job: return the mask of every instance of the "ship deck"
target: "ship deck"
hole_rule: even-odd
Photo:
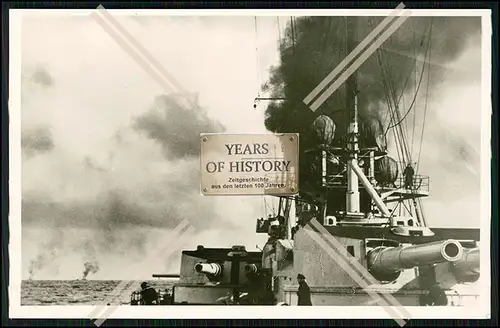
[[[449,239],[453,239],[461,241],[480,241],[480,229],[434,228],[429,228],[434,232],[434,236],[406,236],[393,234],[390,227],[376,227],[354,226],[325,226],[325,229],[334,236],[341,237],[346,237],[360,239],[370,238],[389,239],[404,243],[408,243],[419,244]]]

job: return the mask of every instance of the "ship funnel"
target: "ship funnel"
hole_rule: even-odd
[[[195,271],[199,273],[203,273],[208,275],[217,276],[221,275],[222,271],[222,270],[221,266],[217,263],[197,263],[194,268],[195,268]]]
[[[411,246],[391,247],[378,247],[372,250],[368,254],[368,261],[370,273],[380,281],[394,281],[399,275],[401,270],[447,262],[455,262],[461,259],[463,252],[462,246],[458,241],[452,240],[447,240]]]

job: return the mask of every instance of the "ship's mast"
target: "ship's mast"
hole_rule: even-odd
[[[346,80],[346,108],[349,116],[348,131],[347,135],[348,139],[347,144],[348,157],[347,166],[347,182],[346,205],[347,212],[360,212],[360,199],[358,186],[359,186],[358,178],[352,167],[358,164],[358,155],[359,151],[358,138],[358,119],[357,78],[357,72],[356,71]],[[347,42],[347,53],[351,53],[354,49],[358,30],[357,27],[357,17],[353,16],[346,16]]]

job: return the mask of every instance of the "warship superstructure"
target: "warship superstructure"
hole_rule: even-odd
[[[370,291],[390,293],[401,305],[442,306],[459,306],[468,299],[478,296],[457,293],[453,286],[476,282],[479,278],[479,229],[441,228],[429,228],[423,213],[421,199],[430,195],[430,177],[406,172],[406,168],[413,168],[411,161],[398,162],[388,154],[384,130],[378,121],[363,122],[358,112],[358,90],[356,72],[346,80],[346,109],[349,114],[348,125],[344,133],[338,133],[336,124],[330,116],[318,113],[307,133],[300,135],[300,161],[308,164],[300,166],[300,193],[295,196],[280,196],[277,214],[256,220],[256,233],[267,234],[269,238],[261,251],[248,251],[244,246],[236,245],[230,248],[211,248],[201,244],[194,250],[182,250],[180,274],[167,301],[158,303],[180,305],[296,305],[298,284],[296,278],[298,274],[304,275],[310,287],[312,306],[329,305],[378,305],[370,295]],[[358,266],[358,271],[367,271],[370,276],[365,285],[356,278],[347,266]],[[355,29],[355,17],[347,18]],[[404,141],[400,132],[399,143]],[[306,139],[313,142],[301,143]]]

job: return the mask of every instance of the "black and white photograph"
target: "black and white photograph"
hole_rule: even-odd
[[[391,318],[402,324],[415,317],[486,319],[490,314],[491,12],[483,10],[410,10],[401,5],[391,10],[109,10],[101,6],[95,10],[10,10],[10,274],[9,291],[11,316],[92,318],[98,326],[108,318],[188,317],[317,318]],[[223,306],[237,306],[234,313]]]

